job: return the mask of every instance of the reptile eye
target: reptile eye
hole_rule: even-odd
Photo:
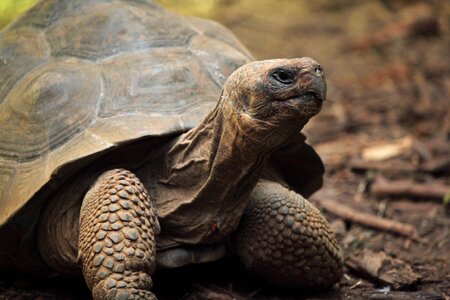
[[[279,82],[285,84],[290,84],[294,82],[294,79],[292,75],[283,70],[278,70],[273,73],[272,72],[272,77]]]

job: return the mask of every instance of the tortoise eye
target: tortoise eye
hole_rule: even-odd
[[[272,77],[279,82],[285,84],[289,84],[293,83],[295,78],[289,73],[283,70],[277,70],[271,74]]]

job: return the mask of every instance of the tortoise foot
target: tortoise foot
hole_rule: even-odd
[[[295,288],[307,288],[311,289],[328,288],[335,284],[342,274],[342,258],[333,233],[325,219],[316,208],[300,195],[289,190],[277,183],[260,181],[252,193],[250,201],[245,211],[238,229],[234,237],[235,246],[238,255],[247,267],[274,285]]]
[[[152,286],[151,276],[155,267],[155,236],[159,231],[159,224],[148,195],[139,179],[130,172],[122,169],[118,169],[104,173],[86,195],[83,201],[80,215],[79,252],[83,273],[87,284],[92,291],[94,299],[157,299],[149,290]]]
[[[152,281],[149,275],[145,273],[137,274],[126,276],[118,276],[115,274],[100,282],[92,288],[93,299],[98,300],[108,300],[112,299],[121,300],[157,300],[156,296],[151,292],[144,288],[152,286]]]

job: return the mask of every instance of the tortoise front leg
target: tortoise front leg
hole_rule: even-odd
[[[148,195],[139,179],[131,172],[121,169],[116,169],[103,174],[85,196],[81,209],[78,247],[79,251],[78,255],[82,265],[82,269],[86,282],[93,294],[93,299],[156,299],[153,293],[149,291],[152,286],[151,276],[155,267],[155,234],[159,233],[159,224],[154,210]]]
[[[280,286],[296,288],[310,288],[314,289],[331,287],[342,276],[342,258],[333,234],[327,222],[317,209],[299,194],[289,190],[277,183],[265,181],[261,181],[257,185],[251,195],[249,203],[245,210],[238,228],[233,239],[237,253],[247,268],[258,274],[273,284]]]

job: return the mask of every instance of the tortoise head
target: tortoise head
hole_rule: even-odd
[[[223,97],[233,108],[237,115],[245,115],[247,121],[263,121],[258,123],[263,125],[266,129],[273,128],[281,129],[294,128],[299,131],[308,120],[320,111],[323,102],[326,98],[326,80],[321,65],[312,59],[306,57],[302,58],[265,60],[249,63],[236,70],[227,80],[224,87]]]

